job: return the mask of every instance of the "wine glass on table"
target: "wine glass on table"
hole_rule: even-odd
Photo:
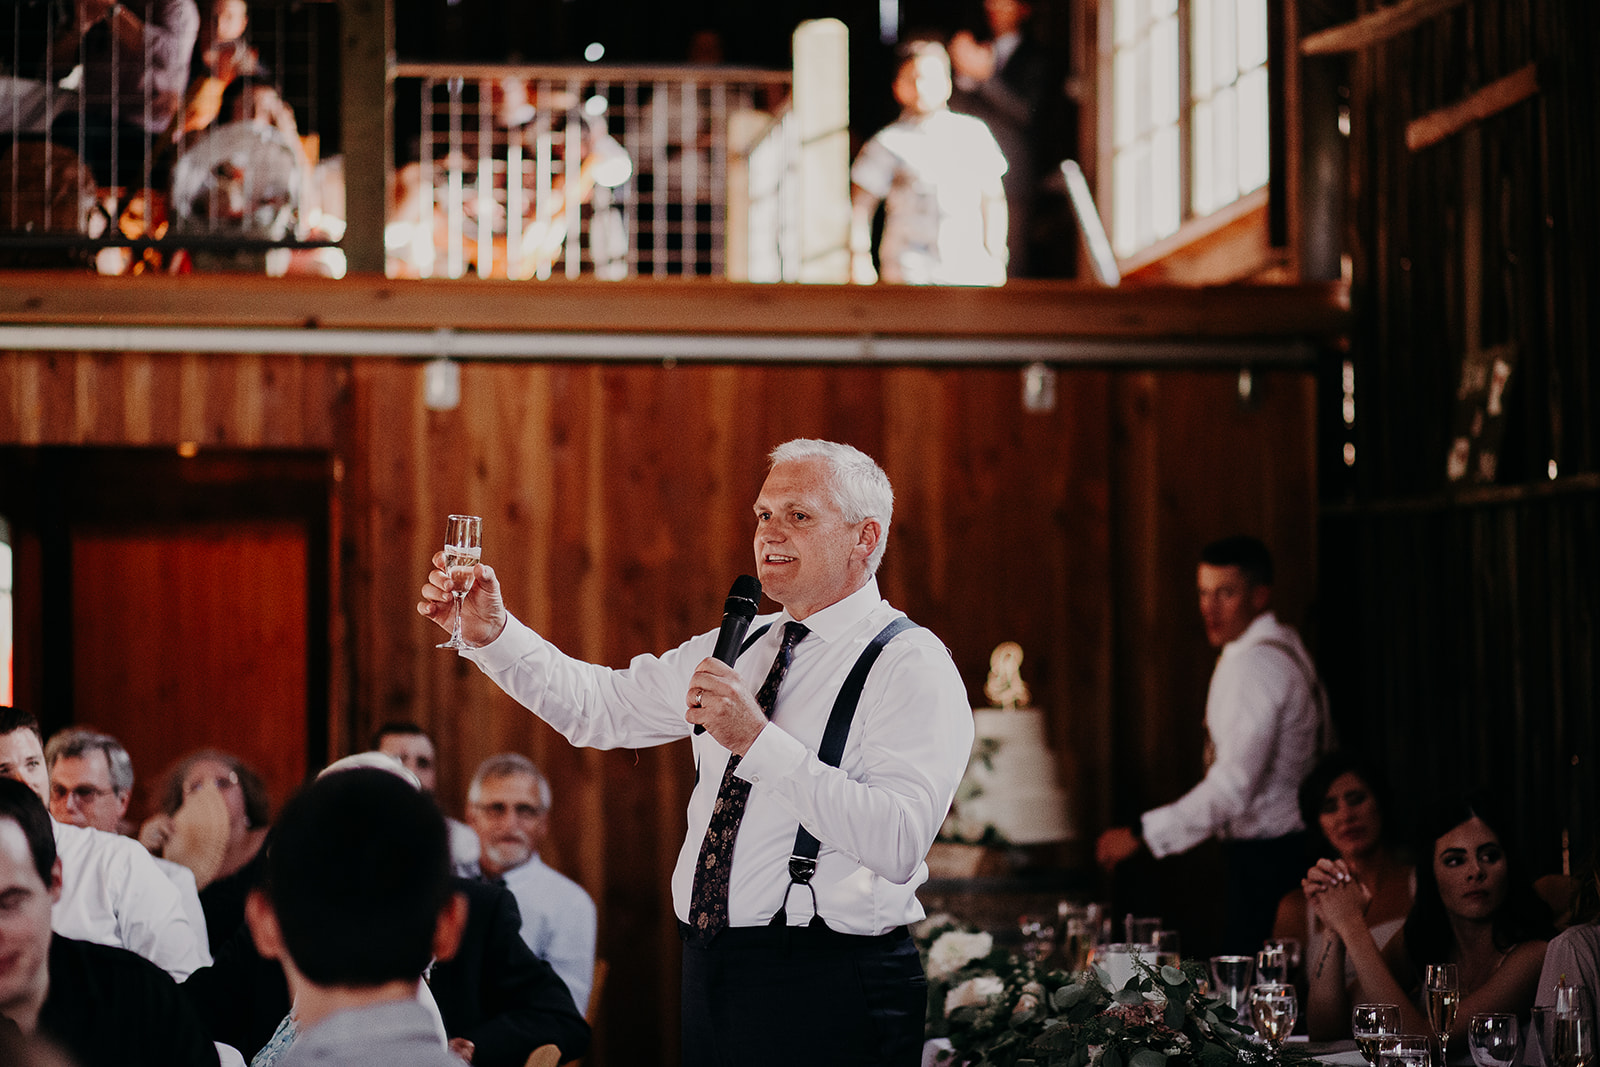
[[[1398,1037],[1400,1033],[1401,1015],[1399,1005],[1366,1003],[1356,1005],[1352,1011],[1352,1031],[1359,1050],[1370,1067],[1376,1067],[1380,1051],[1389,1040]]]
[[[1378,1055],[1378,1067],[1428,1067],[1432,1057],[1432,1036],[1412,1034],[1393,1037],[1385,1037],[1381,1043]]]
[[[1297,997],[1293,986],[1282,983],[1264,983],[1254,986],[1250,991],[1250,1003],[1256,1030],[1266,1042],[1275,1058],[1294,1028],[1298,1013]]]
[[[1211,957],[1210,962],[1211,975],[1216,996],[1227,1004],[1235,1013],[1236,1018],[1243,1020],[1246,992],[1251,983],[1251,977],[1256,961],[1248,955],[1220,955]]]
[[[474,647],[463,640],[461,629],[461,614],[465,599],[473,584],[476,567],[481,559],[481,517],[466,515],[449,515],[447,521],[447,532],[445,540],[443,569],[450,581],[452,594],[455,604],[455,619],[450,639],[435,647],[449,649],[466,649]]]
[[[1044,962],[1055,950],[1057,929],[1055,916],[1039,913],[1023,914],[1019,920],[1019,926],[1022,937],[1023,956],[1034,962]]]
[[[1439,1063],[1442,1067],[1446,1060],[1448,1036],[1456,1017],[1460,997],[1457,965],[1449,963],[1425,965],[1424,985],[1428,1018],[1433,1032],[1439,1043]]]
[[[1265,984],[1287,984],[1289,980],[1288,949],[1282,941],[1269,940],[1264,942],[1256,957],[1258,982]]]
[[[1521,1038],[1518,1016],[1506,1013],[1478,1013],[1473,1015],[1468,1028],[1468,1042],[1471,1055],[1476,1067],[1510,1067],[1517,1060]]]
[[[1564,980],[1557,986],[1555,1004],[1546,1019],[1550,1067],[1588,1067],[1594,1055],[1594,1017],[1586,992],[1582,987],[1568,985]]]

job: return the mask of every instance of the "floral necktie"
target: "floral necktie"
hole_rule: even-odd
[[[734,753],[729,759],[695,868],[689,911],[690,942],[705,945],[729,923],[728,897],[733,849],[752,785],[734,773],[742,758]],[[788,622],[785,627],[781,645],[766,679],[757,694],[757,702],[769,719],[773,713],[777,692],[793,660],[794,648],[810,631],[800,622]]]

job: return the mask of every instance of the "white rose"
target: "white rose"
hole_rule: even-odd
[[[971,933],[952,931],[943,935],[934,942],[929,953],[929,978],[936,980],[949,976],[973,960],[987,956],[993,948],[993,937],[988,933]]]
[[[984,975],[970,979],[951,989],[947,994],[944,1009],[946,1017],[959,1007],[985,1004],[992,997],[1004,993],[1004,984],[998,977],[991,975]]]

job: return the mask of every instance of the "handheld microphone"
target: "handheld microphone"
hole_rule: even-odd
[[[756,614],[762,591],[760,581],[751,575],[740,575],[733,583],[724,606],[724,614],[718,638],[713,653],[714,658],[730,666],[734,665],[751,622]],[[704,725],[695,724],[694,734],[705,733]]]

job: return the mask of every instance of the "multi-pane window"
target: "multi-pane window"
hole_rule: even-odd
[[[1126,257],[1178,232],[1184,222],[1209,215],[1268,183],[1267,0],[1107,0],[1111,21],[1111,207],[1114,250]]]

